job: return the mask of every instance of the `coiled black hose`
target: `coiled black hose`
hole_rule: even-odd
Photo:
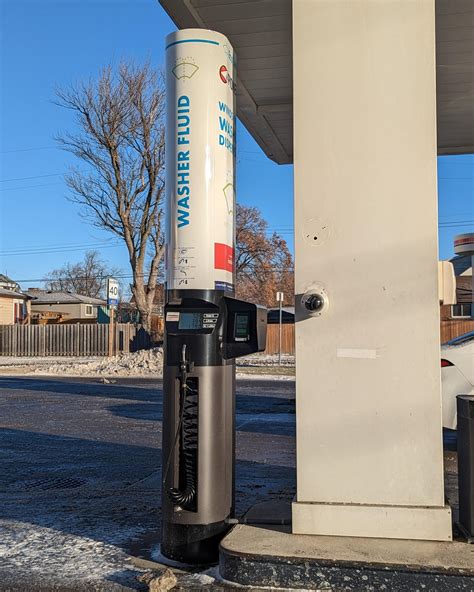
[[[182,423],[181,430],[181,456],[183,464],[184,472],[185,485],[184,489],[170,488],[168,492],[170,498],[173,503],[180,506],[184,509],[193,510],[196,497],[197,465],[198,429],[198,397],[197,392],[186,385],[184,394]]]

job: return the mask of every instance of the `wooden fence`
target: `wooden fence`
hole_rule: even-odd
[[[108,336],[109,326],[105,324],[59,324],[57,325],[0,325],[0,356],[71,356],[108,355]],[[127,353],[150,347],[150,336],[141,328],[129,323],[120,323],[115,325],[115,351]],[[443,320],[441,324],[441,344],[459,335],[474,330],[474,320]],[[282,354],[295,354],[295,324],[282,324]],[[264,354],[278,354],[279,334],[279,324],[269,324],[267,331],[267,346]]]
[[[0,325],[0,356],[96,356],[109,355],[109,324],[59,324],[57,325]],[[124,323],[115,324],[114,348],[115,353],[136,351],[150,346],[150,337],[143,329],[132,324]]]
[[[282,353],[287,354],[295,354],[295,324],[282,324]],[[265,354],[276,354],[279,350],[279,324],[269,324],[267,327],[267,340]]]
[[[458,336],[471,331],[474,331],[474,320],[452,319],[454,320],[441,320],[441,343],[444,343]]]
[[[467,320],[456,319],[452,320],[445,320],[441,321],[440,331],[441,343],[444,343],[460,335],[474,330],[474,320]],[[282,353],[291,354],[295,353],[295,324],[284,324],[282,327]],[[278,334],[279,324],[269,324],[267,330],[267,346],[264,353],[269,354],[273,354],[278,353]]]

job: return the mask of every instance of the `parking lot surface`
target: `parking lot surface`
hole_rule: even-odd
[[[0,590],[48,591],[53,590],[143,590],[136,578],[142,571],[129,557],[148,557],[160,540],[162,397],[162,380],[138,379],[119,379],[106,385],[99,379],[86,379],[39,377],[1,377],[0,382]],[[295,491],[295,461],[294,382],[253,378],[237,381],[236,492],[237,516],[241,514],[254,503],[269,498],[291,500]],[[202,589],[212,586],[210,579],[201,581],[198,574],[194,583],[190,580],[188,589]]]

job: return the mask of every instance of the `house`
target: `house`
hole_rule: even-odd
[[[440,315],[441,342],[444,343],[458,336],[474,330],[473,280],[472,256],[470,254],[459,254],[450,260],[453,265],[454,269],[456,284],[456,304],[441,306]]]
[[[0,274],[0,325],[27,324],[29,320],[30,310],[30,300],[29,296],[21,291],[19,284],[2,274]]]
[[[452,305],[445,305],[441,306],[441,320],[463,319],[467,320],[474,319],[474,310],[472,310],[472,288],[473,284],[472,273],[472,258],[470,254],[456,256],[450,260],[453,265],[456,279],[456,304]]]
[[[282,324],[294,324],[295,320],[295,306],[288,306],[286,307],[282,307]],[[279,324],[279,308],[269,308],[267,311],[267,320],[268,324]]]
[[[472,291],[473,287],[472,278],[473,273],[472,262],[472,255],[461,255],[451,259],[454,268],[456,279],[456,294],[457,304],[452,306],[451,314],[453,318],[474,318],[474,310],[472,310]]]
[[[106,304],[105,300],[86,296],[69,292],[49,291],[36,288],[31,288],[26,293],[31,299],[31,318],[33,323],[41,324],[56,323],[84,322],[97,323],[98,308]]]
[[[7,275],[0,274],[0,288],[14,291],[18,292],[20,291],[20,287],[18,283],[6,276]]]

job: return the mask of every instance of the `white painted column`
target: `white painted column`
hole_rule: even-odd
[[[293,530],[297,533],[451,540],[451,515],[444,503],[437,270],[437,219],[434,0],[293,0],[296,272],[297,311],[296,324],[297,385],[297,494],[293,509]],[[312,286],[326,291],[330,306],[318,317],[310,317],[300,303],[301,295]]]

